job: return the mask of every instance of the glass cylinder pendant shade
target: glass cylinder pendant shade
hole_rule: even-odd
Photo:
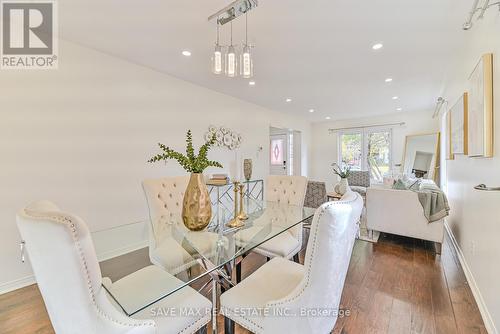
[[[214,51],[212,58],[212,72],[215,74],[221,74],[223,71],[223,59],[222,48],[221,46],[217,44]]]
[[[237,75],[237,67],[238,63],[237,56],[235,48],[231,44],[228,48],[225,59],[225,72],[228,77],[236,77]]]
[[[253,61],[250,46],[246,45],[245,45],[242,52],[241,57],[240,64],[241,74],[243,78],[251,78],[253,75]]]

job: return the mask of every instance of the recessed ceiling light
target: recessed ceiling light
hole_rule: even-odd
[[[382,48],[383,48],[383,44],[381,43],[377,43],[373,45],[372,48],[374,50],[378,50]]]
[[[332,117],[328,116],[324,118],[327,120],[330,120],[331,118]]]
[[[249,81],[248,85],[249,84],[251,86],[255,86],[256,84],[256,82],[254,81]]]
[[[292,99],[290,98],[286,98],[285,102],[286,101],[288,103],[292,101]]]
[[[395,100],[399,99],[399,97],[397,96],[393,96],[392,99]]]
[[[315,110],[313,109],[309,109],[309,113],[314,113]]]
[[[386,78],[385,81],[387,83],[391,82],[394,80],[391,78]]]
[[[395,110],[400,111],[404,110],[400,107],[399,107]]]
[[[191,52],[187,50],[183,50],[185,51],[182,51],[182,55],[186,56],[187,57],[191,56]]]

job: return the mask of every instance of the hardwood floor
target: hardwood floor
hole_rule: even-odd
[[[422,241],[383,234],[377,244],[360,241],[356,241],[342,297],[341,307],[350,310],[350,316],[339,318],[333,333],[344,334],[385,333],[392,334],[416,333],[453,334],[487,334],[478,309],[457,258],[448,239],[444,243],[441,256],[435,254],[432,250],[433,245]],[[35,284],[0,296],[0,334],[38,334],[53,333],[40,293]],[[243,267],[243,278],[266,262],[265,258],[252,254],[245,259]],[[133,256],[126,256],[127,260],[137,262],[137,258],[147,256],[147,252],[140,251]],[[111,262],[102,263],[103,274],[107,271],[116,273]],[[237,333],[251,333],[237,325]],[[222,317],[218,317],[219,328],[223,328]],[[130,264],[137,270],[137,265]]]

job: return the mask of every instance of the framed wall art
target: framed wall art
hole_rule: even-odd
[[[494,153],[493,150],[493,54],[484,54],[469,78],[468,107],[468,155],[472,157],[492,157]]]
[[[446,160],[454,160],[454,156],[453,156],[452,152],[451,135],[452,137],[451,130],[451,110],[449,110],[446,115],[446,126],[445,147],[445,154]]]
[[[468,93],[464,93],[460,98],[450,110],[449,114],[450,136],[450,154],[453,158],[457,154],[464,155],[468,155]]]

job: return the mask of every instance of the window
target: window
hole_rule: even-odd
[[[340,132],[339,137],[339,163],[350,165],[353,170],[369,170],[371,178],[374,182],[382,182],[385,174],[390,171],[392,163],[392,129],[370,128],[361,130]]]
[[[350,166],[354,170],[362,170],[364,166],[362,162],[363,140],[363,133],[345,133],[341,135],[341,150],[340,161]]]

